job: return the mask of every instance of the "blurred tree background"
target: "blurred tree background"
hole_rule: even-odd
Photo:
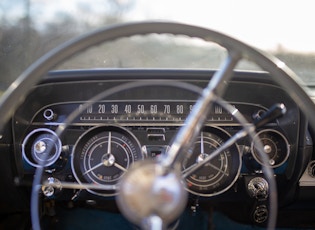
[[[83,20],[82,15],[93,15],[92,9],[87,5],[78,4],[74,6],[76,10],[76,14],[72,14],[71,10],[60,8],[60,11],[55,12],[54,20],[45,21],[38,17],[40,7],[44,8],[48,1],[16,0],[1,0],[0,5],[0,89],[3,90],[14,80],[32,63],[48,51],[62,43],[76,36],[101,25],[106,25],[116,23],[122,21],[122,13],[128,9],[131,5],[120,4],[120,0],[103,0],[104,4],[97,5],[104,10],[97,14],[97,20]],[[38,9],[34,10],[35,6]]]
[[[70,6],[65,5],[52,12],[51,16],[48,10],[54,1],[44,0],[0,0],[0,90],[5,90],[11,82],[15,80],[29,65],[48,51],[62,43],[74,37],[98,27],[127,21],[124,15],[135,6],[136,0],[98,0],[91,3],[80,1]],[[98,68],[111,67],[144,67],[209,68],[218,68],[225,54],[218,46],[199,44],[200,42],[192,43],[193,45],[183,38],[172,42],[162,37],[149,36],[149,39],[136,38],[124,39],[93,48],[65,63],[58,68],[83,68],[94,67]],[[315,69],[315,55],[291,53],[280,47],[273,53],[300,75],[309,83],[315,83],[314,77]],[[257,69],[257,66],[242,61],[238,67],[248,69]]]

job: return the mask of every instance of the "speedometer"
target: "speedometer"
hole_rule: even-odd
[[[126,172],[133,162],[143,159],[143,156],[140,145],[136,138],[126,129],[116,126],[101,126],[89,130],[81,136],[74,147],[72,161],[72,167],[73,173],[77,181],[83,184],[106,185],[110,185],[115,188],[119,180],[125,172]],[[110,196],[116,194],[116,190],[104,190],[86,189],[91,193],[103,196]]]

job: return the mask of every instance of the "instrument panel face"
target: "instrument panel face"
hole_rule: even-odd
[[[181,88],[156,85],[127,90],[93,102],[91,98],[124,82],[125,75],[120,79],[113,78],[105,71],[101,79],[93,80],[88,76],[75,82],[67,80],[55,82],[51,80],[36,87],[16,113],[14,117],[14,138],[17,146],[15,154],[17,163],[18,174],[24,178],[31,178],[36,168],[28,163],[22,156],[32,157],[26,151],[44,152],[46,145],[44,137],[70,121],[67,119],[75,113],[60,139],[62,152],[58,154],[58,159],[47,167],[45,176],[54,175],[59,181],[98,184],[115,188],[120,177],[126,172],[133,162],[149,158],[156,158],[166,153],[174,137],[191,112],[197,99],[197,95]],[[273,159],[272,163],[277,175],[289,174],[289,165],[297,151],[297,141],[299,129],[299,110],[286,93],[269,81],[249,77],[242,75],[234,80],[230,84],[224,99],[244,115],[248,122],[252,122],[255,117],[259,116],[275,103],[284,103],[290,116],[284,117],[261,128],[258,132],[264,134],[265,149],[272,153]],[[250,139],[246,137],[242,139],[225,151],[220,154],[198,171],[188,174],[186,179],[188,191],[199,196],[210,197],[220,195],[231,189],[233,184],[245,175],[261,175],[261,164]],[[222,145],[232,136],[242,128],[233,115],[214,102],[206,118],[205,125],[198,137],[192,151],[191,158],[185,159],[182,167],[183,173],[192,165],[202,160]],[[183,81],[201,88],[205,87],[208,82],[209,73],[193,72],[192,76],[186,76],[170,74],[173,80]],[[112,196],[116,194],[115,189],[101,192],[92,188],[87,190],[93,195],[102,196]],[[139,76],[147,74],[140,71]],[[152,78],[159,78],[155,74]],[[276,149],[281,145],[281,150]],[[275,95],[270,97],[265,95]]]
[[[81,121],[98,120],[114,120],[127,121],[131,120],[136,121],[159,121],[164,122],[175,121],[184,121],[188,114],[192,111],[195,101],[130,101],[126,102],[117,101],[113,102],[105,102],[101,103],[99,102],[89,107],[81,114],[80,119]],[[222,107],[216,105],[211,111],[208,120],[219,121],[233,121],[233,117],[229,114],[223,111]]]
[[[194,100],[141,100],[115,101],[87,102],[68,102],[58,103],[46,106],[45,108],[40,111],[33,121],[35,123],[60,123],[64,122],[68,115],[78,110],[80,114],[76,116],[72,122],[78,124],[87,124],[113,122],[132,123],[140,122],[164,123],[183,123],[192,110],[195,103]],[[232,124],[237,122],[233,115],[223,109],[220,105],[214,104],[210,110],[206,120],[206,122],[211,123]],[[231,104],[240,111],[244,111],[244,115],[250,122],[253,118],[253,114],[265,112],[267,110],[262,106],[254,104],[235,103]]]

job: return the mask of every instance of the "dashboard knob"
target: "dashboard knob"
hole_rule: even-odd
[[[268,216],[268,210],[266,205],[260,205],[256,207],[253,214],[253,218],[255,222],[260,224],[265,222],[266,220],[267,222]]]
[[[260,177],[256,177],[252,179],[251,179],[248,184],[247,187],[249,195],[253,198],[255,198],[259,200],[263,200],[267,198],[268,197],[269,189],[268,183],[264,178]]]
[[[54,113],[52,109],[47,109],[43,112],[43,116],[46,120],[51,121],[55,118],[56,118],[56,114]]]
[[[53,177],[50,177],[45,180],[42,187],[42,191],[45,197],[51,197],[61,192],[62,189],[60,180],[57,179]],[[59,186],[56,186],[56,184],[59,184]]]

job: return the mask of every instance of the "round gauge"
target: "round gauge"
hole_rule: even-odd
[[[44,128],[40,128],[34,130],[27,135],[24,140],[22,144],[22,153],[23,157],[27,163],[35,167],[40,167],[38,166],[46,167],[51,165],[55,163],[58,159],[61,153],[62,146],[61,142],[56,133],[48,129]]]
[[[126,129],[116,126],[100,126],[89,130],[82,135],[77,142],[73,150],[72,165],[72,170],[74,175],[78,182],[82,184],[109,185],[115,187],[122,176],[128,169],[133,162],[143,159],[143,156],[140,145],[134,135]],[[102,190],[86,189],[91,193],[103,196],[110,196],[116,194],[116,190]]]
[[[211,160],[203,166],[190,174],[186,178],[187,188],[190,193],[202,196],[212,196],[220,194],[228,190],[234,183],[237,179],[240,172],[241,164],[241,156],[238,147],[234,144],[217,155]],[[185,159],[183,163],[183,172],[197,163],[202,161],[226,142],[230,137],[228,133],[221,129],[210,127],[206,127],[198,138],[196,142],[192,153],[189,158]]]
[[[288,158],[290,151],[289,143],[288,142],[284,135],[279,132],[275,130],[270,129],[266,129],[261,131],[256,134],[255,138],[259,138],[261,140],[263,147],[263,152],[268,156],[269,162],[269,166],[274,168],[277,167],[281,166]],[[258,151],[255,146],[253,142],[251,148],[252,154],[255,159],[259,164],[263,165],[263,162]]]

